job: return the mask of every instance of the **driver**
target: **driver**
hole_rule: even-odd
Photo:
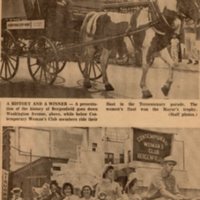
[[[61,40],[65,41],[65,39],[71,34],[69,34],[72,28],[72,22],[73,18],[72,9],[72,4],[71,0],[49,0],[48,4],[47,13],[47,17],[46,21],[47,25],[47,32],[49,37],[54,39],[57,40]]]
[[[161,171],[154,176],[153,176],[149,187],[147,192],[145,196],[145,199],[149,200],[161,198],[162,199],[167,199],[178,200],[185,199],[183,195],[180,194],[177,184],[175,176],[172,174],[174,166],[178,163],[177,162],[173,157],[174,156],[167,156],[169,157],[165,157],[161,163],[162,167]]]

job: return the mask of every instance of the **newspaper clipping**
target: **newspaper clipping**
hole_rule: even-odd
[[[5,200],[189,200],[200,200],[200,175],[199,171],[200,161],[199,151],[200,141],[200,70],[199,66],[200,56],[200,0],[1,0],[1,56],[0,79],[0,140],[1,146],[0,199]]]

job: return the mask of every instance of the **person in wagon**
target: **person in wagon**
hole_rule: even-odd
[[[87,184],[83,186],[81,192],[81,199],[84,200],[95,200],[93,196],[93,190],[91,185],[89,184]]]
[[[50,187],[51,193],[47,198],[47,200],[61,200],[62,199],[61,192],[60,188],[57,182],[58,181],[53,180],[52,182],[51,180]]]
[[[71,0],[49,0],[48,4],[46,21],[47,27],[47,33],[49,37],[54,39],[56,40],[60,40],[64,41],[65,39],[69,37],[72,30],[72,23],[73,19],[72,8],[72,4]]]
[[[96,189],[95,195],[96,199],[105,200],[114,200],[121,199],[122,197],[122,193],[120,185],[116,182],[114,180],[114,167],[110,165],[108,167],[107,165],[103,171],[102,181],[101,182],[97,184]]]
[[[129,173],[128,180],[125,186],[125,190],[126,194],[123,199],[126,200],[142,200],[142,198],[138,193],[138,178],[136,172],[134,172],[130,174]]]
[[[18,187],[16,187],[12,189],[11,192],[12,196],[11,200],[23,200],[22,196],[21,198],[22,193],[22,189]]]
[[[153,176],[147,192],[144,197],[144,199],[148,200],[159,199],[163,199],[182,200],[186,198],[182,195],[180,193],[176,180],[175,176],[172,173],[174,168],[177,164],[177,163],[176,159],[172,156],[166,156],[161,162],[162,168],[157,174]]]
[[[79,199],[78,196],[77,197],[74,193],[74,187],[71,183],[67,182],[63,184],[62,190],[63,196],[63,200],[78,200]]]

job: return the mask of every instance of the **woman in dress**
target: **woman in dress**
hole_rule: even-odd
[[[50,185],[51,195],[46,199],[51,200],[61,200],[62,198],[60,188],[58,185],[57,181],[51,181]]]
[[[81,199],[86,200],[94,200],[92,187],[88,185],[84,185],[82,188],[81,193]]]
[[[104,171],[102,181],[98,184],[97,184],[95,196],[99,199],[104,200],[102,199],[110,200],[114,200],[118,199],[122,197],[122,192],[120,187],[118,183],[114,181],[114,170],[113,166],[107,166]]]
[[[74,196],[74,189],[72,184],[70,183],[64,183],[63,186],[62,190],[63,192],[63,196],[64,196],[63,200],[78,200],[78,198],[75,194]]]
[[[126,196],[127,197],[123,199],[134,200],[142,200],[141,196],[137,193],[138,191],[138,180],[136,174],[137,173],[131,173],[128,178],[128,181],[125,187]]]

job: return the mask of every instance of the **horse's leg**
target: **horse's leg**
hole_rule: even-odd
[[[166,47],[165,50],[164,48],[161,52],[160,50],[160,58],[168,65],[169,69],[169,73],[167,81],[165,83],[161,89],[164,95],[167,96],[168,96],[171,86],[173,82],[173,73],[174,75],[173,69],[175,66],[176,65],[172,59]]]
[[[90,88],[93,86],[91,85],[88,73],[88,70],[90,62],[88,60],[86,61],[85,62],[85,68],[83,73],[84,79],[84,84],[83,82],[84,87],[89,89]]]
[[[106,91],[110,91],[114,90],[113,86],[109,83],[107,73],[107,69],[109,57],[111,53],[111,50],[109,50],[105,48],[103,48],[102,53],[100,59],[100,60],[102,71],[103,82],[105,86]]]
[[[89,68],[91,67],[90,64],[92,60],[94,57],[95,52],[95,48],[92,46],[90,46],[86,48],[84,58],[85,56],[85,68],[83,73],[84,79],[84,87],[86,88],[90,88],[92,87],[90,81],[89,74],[91,69]]]
[[[152,96],[152,95],[146,84],[146,79],[147,75],[150,65],[147,61],[147,56],[149,48],[150,47],[144,47],[142,53],[143,54],[142,57],[142,75],[140,83],[140,86],[142,90],[142,98],[147,99],[147,98],[151,98]]]
[[[142,46],[142,56],[141,54],[142,60],[142,75],[140,83],[140,86],[142,90],[142,98],[146,98],[145,99],[153,97],[150,91],[147,86],[146,81],[148,71],[152,63],[153,56],[155,45],[157,45],[156,40],[156,35],[153,29],[149,29],[144,32],[141,33],[141,37],[144,37],[144,40]]]

